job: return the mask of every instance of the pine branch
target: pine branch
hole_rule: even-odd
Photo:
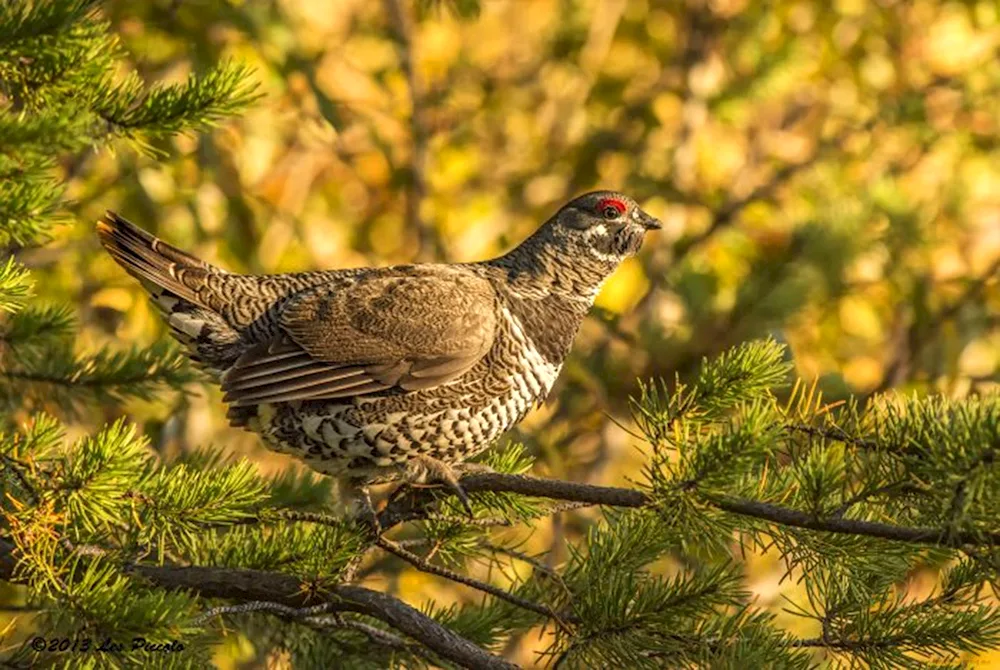
[[[982,532],[967,531],[955,533],[946,529],[909,527],[844,518],[817,518],[806,512],[758,501],[725,496],[705,497],[706,503],[726,512],[773,522],[781,525],[831,533],[865,536],[917,544],[959,548],[970,546],[988,547],[1000,544],[1000,531]],[[470,493],[485,491],[519,493],[523,495],[614,507],[639,508],[654,504],[655,500],[641,490],[585,484],[520,475],[510,475],[498,473],[480,473],[461,478],[460,483]],[[384,530],[404,522],[426,518],[428,505],[433,501],[432,493],[413,495],[390,504],[378,516]]]
[[[462,477],[460,481],[467,492],[506,492],[535,497],[569,501],[583,504],[622,507],[642,507],[650,502],[648,495],[640,490],[598,486],[558,480],[547,479],[525,475],[514,475],[499,473],[478,473]],[[388,529],[403,522],[427,518],[429,513],[428,508],[436,501],[435,493],[424,491],[411,491],[409,495],[391,503],[378,515],[382,529]]]
[[[143,350],[113,351],[105,348],[92,355],[76,355],[67,342],[56,341],[52,346],[20,348],[13,361],[0,368],[0,379],[7,380],[0,392],[0,405],[23,406],[32,402],[49,405],[54,404],[65,410],[71,410],[78,403],[88,401],[119,401],[132,397],[148,400],[164,386],[176,388],[194,380],[194,375],[182,354],[164,342]]]
[[[321,603],[329,604],[329,611],[355,612],[375,618],[417,641],[439,655],[464,667],[509,670],[516,666],[488,653],[453,633],[422,613],[399,600],[388,595],[359,586],[341,585],[331,587],[323,594],[312,594],[296,579],[285,575],[248,570],[190,567],[146,566],[134,566],[132,571],[160,588],[195,592],[204,597],[219,598],[237,602],[266,601],[297,609]]]
[[[73,0],[43,1],[19,3],[5,3],[0,6],[0,43],[5,45],[25,40],[32,40],[64,34],[75,24],[88,16],[100,0]]]
[[[0,342],[10,347],[36,347],[40,344],[46,344],[53,338],[65,338],[71,335],[75,322],[71,311],[63,306],[39,308],[35,307],[22,310],[13,315],[0,330]]]
[[[0,267],[0,312],[8,312],[15,313],[22,309],[26,301],[31,296],[31,281],[27,270],[21,265],[16,263],[13,257],[9,257]]]
[[[359,586],[335,585],[316,592],[292,576],[255,570],[202,567],[187,567],[135,564],[127,568],[128,573],[143,578],[155,586],[168,591],[195,593],[205,598],[217,598],[240,603],[271,603],[294,610],[322,606],[325,612],[353,612],[375,618],[417,641],[442,657],[467,668],[483,668],[501,670],[511,670],[517,667],[463,639],[418,610],[391,596]],[[0,579],[17,580],[17,551],[9,542],[0,539]]]
[[[790,432],[797,432],[805,434],[811,437],[840,442],[855,447],[866,449],[873,449],[877,448],[877,444],[873,441],[853,436],[836,426],[815,426],[804,424],[790,424],[785,427]]]
[[[182,84],[162,85],[147,89],[143,81],[134,74],[111,88],[108,94],[95,101],[94,112],[107,123],[112,132],[133,140],[170,135],[180,132],[205,130],[214,126],[221,120],[238,112],[259,98],[257,84],[251,82],[252,71],[243,65],[223,64],[201,76],[192,76]]]
[[[422,658],[431,663],[437,662],[422,647],[413,644],[390,632],[365,623],[344,618],[338,614],[328,615],[332,608],[330,603],[300,608],[295,608],[274,602],[253,601],[234,605],[226,605],[215,607],[197,618],[196,624],[204,624],[216,617],[231,614],[243,614],[257,612],[272,614],[285,620],[306,625],[320,632],[328,632],[332,628],[352,629],[361,632],[374,644]]]
[[[956,533],[946,529],[909,527],[837,517],[817,518],[809,513],[763,502],[723,496],[706,499],[708,503],[721,510],[744,516],[773,522],[781,525],[802,528],[824,532],[871,537],[915,544],[929,545],[961,549],[968,546],[981,547],[991,547],[1000,544],[1000,531],[988,532],[965,531]]]

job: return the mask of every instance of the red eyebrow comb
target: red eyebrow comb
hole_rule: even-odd
[[[597,210],[603,210],[606,206],[611,206],[617,209],[620,213],[624,213],[627,209],[625,204],[621,200],[614,198],[606,198],[600,200],[597,205]]]

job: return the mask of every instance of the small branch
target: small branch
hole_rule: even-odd
[[[40,503],[40,495],[24,473],[21,468],[30,469],[27,465],[22,463],[13,457],[6,454],[0,454],[0,460],[14,475],[18,482],[32,500],[32,503],[37,507]]]
[[[1000,257],[998,257],[983,274],[972,280],[960,296],[953,302],[940,310],[927,321],[922,332],[918,332],[916,322],[910,325],[905,342],[900,344],[893,359],[886,365],[885,372],[872,393],[883,392],[903,380],[911,363],[921,355],[926,347],[938,334],[945,323],[958,315],[962,308],[979,300],[983,291],[989,281],[1000,274]]]
[[[925,527],[909,527],[844,518],[818,518],[810,513],[758,501],[725,496],[703,497],[705,502],[721,510],[774,522],[783,525],[831,533],[861,535],[911,543],[961,548],[969,545],[1000,544],[1000,531],[978,533],[970,531],[951,533],[945,529]],[[647,506],[653,502],[648,494],[640,490],[582,484],[522,475],[494,473],[482,473],[461,478],[461,485],[469,492],[483,491],[510,492],[537,497],[565,500],[616,507],[635,508]],[[396,501],[380,513],[380,520],[384,529],[405,521],[422,518],[426,514],[422,511],[432,500],[420,495]]]
[[[330,611],[328,603],[311,607],[296,608],[274,602],[260,601],[252,601],[233,605],[220,606],[210,609],[194,620],[193,624],[197,626],[203,625],[215,617],[227,614],[241,614],[251,612],[263,612],[275,614],[290,620],[298,620],[306,617],[315,616]]]
[[[342,527],[346,524],[344,518],[328,514],[296,510],[277,510],[268,514],[268,516],[277,521],[300,521],[335,527]]]
[[[874,441],[852,436],[843,430],[837,427],[825,427],[813,426],[805,424],[790,424],[785,427],[790,432],[799,432],[814,437],[842,443],[851,446],[867,449],[876,449],[879,445]]]
[[[897,491],[911,493],[922,493],[923,491],[908,481],[897,481],[886,485],[871,489],[864,489],[846,500],[839,506],[830,512],[831,518],[842,518],[853,507],[864,502],[868,501],[872,498],[887,493]]]
[[[435,565],[404,549],[394,542],[382,536],[376,540],[377,546],[411,564],[419,570],[445,578],[489,594],[514,605],[533,612],[556,621],[560,621],[560,617],[551,609],[515,595],[492,585],[466,576],[446,568]]]
[[[396,651],[400,651],[412,654],[433,662],[425,650],[416,645],[411,644],[389,632],[363,622],[349,620],[335,614],[331,616],[327,614],[332,608],[330,603],[310,607],[294,608],[279,603],[262,601],[252,601],[236,605],[221,606],[213,608],[196,619],[194,625],[203,625],[213,618],[225,614],[238,614],[250,612],[262,612],[275,615],[286,620],[307,625],[317,630],[324,631],[333,628],[351,629],[363,633],[374,643]]]
[[[819,637],[791,641],[790,646],[797,648],[822,648],[839,651],[855,652],[876,649],[882,649],[896,647],[903,645],[911,645],[916,643],[918,647],[922,640],[918,640],[911,636],[898,636],[877,640],[848,640]]]
[[[485,549],[496,554],[502,554],[530,564],[535,569],[544,574],[560,580],[561,576],[554,570],[545,565],[543,562],[523,552],[513,549],[501,546],[488,542],[484,542],[480,545]]]
[[[449,523],[457,523],[465,526],[478,527],[510,526],[514,525],[510,519],[498,516],[470,519],[466,517],[461,517],[449,515],[430,514],[422,518],[423,520],[444,522]]]
[[[727,202],[719,209],[713,213],[712,220],[709,226],[703,231],[681,239],[676,243],[671,263],[676,266],[680,264],[692,251],[722,229],[731,225],[744,210],[751,203],[770,197],[783,185],[797,173],[807,168],[812,167],[821,156],[821,152],[817,152],[811,159],[798,163],[787,164],[776,170],[770,179],[756,188],[746,196]]]
[[[478,473],[465,476],[459,481],[468,493],[483,491],[516,493],[535,497],[569,501],[586,505],[598,505],[633,508],[642,507],[652,502],[649,496],[640,490],[584,484],[529,476],[498,473]],[[426,518],[428,514],[427,508],[435,501],[434,494],[428,491],[416,491],[392,503],[379,514],[379,520],[383,529],[388,529],[403,522]]]
[[[568,598],[572,598],[572,594],[561,574],[557,571],[547,565],[540,560],[520,551],[504,547],[487,542],[483,542],[481,546],[495,554],[501,554],[528,563],[532,568],[559,585]]]
[[[510,670],[516,666],[494,656],[454,633],[418,610],[389,595],[354,585],[333,585],[319,592],[310,592],[299,579],[292,576],[255,570],[195,567],[150,566],[140,565],[132,568],[132,572],[147,579],[157,586],[170,590],[191,590],[204,597],[221,598],[240,601],[266,601],[297,609],[310,606],[328,604],[328,611],[348,611],[367,615],[378,619],[422,644],[439,655],[464,667]]]
[[[161,380],[169,379],[169,371],[159,374],[144,374],[128,376],[114,379],[97,377],[88,379],[80,379],[79,377],[50,375],[17,370],[5,370],[0,373],[1,378],[35,384],[71,388],[95,388],[100,389],[150,383],[162,383]]]
[[[424,659],[432,664],[436,664],[435,660],[423,649],[416,645],[408,643],[403,639],[396,635],[366,623],[345,619],[341,619],[333,624],[337,627],[356,630],[366,635],[373,643],[378,644],[393,650],[409,653]],[[309,620],[318,623],[327,623],[332,617],[316,618]]]
[[[859,520],[839,518],[817,518],[809,513],[762,502],[725,496],[706,498],[707,503],[724,511],[774,522],[783,525],[825,532],[866,536],[911,543],[960,548],[969,545],[1000,545],[1000,532],[989,532],[977,533],[968,531],[951,533],[945,529],[922,527],[907,527]]]
[[[516,524],[510,518],[498,516],[469,519],[463,516],[428,514],[420,518],[424,520],[459,523],[464,526],[483,527],[503,526],[510,527]],[[539,516],[549,517],[567,511],[593,506],[592,502],[580,502],[571,500],[558,503],[544,510]]]

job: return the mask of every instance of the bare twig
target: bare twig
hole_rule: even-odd
[[[264,601],[251,601],[233,605],[225,605],[212,608],[194,620],[193,624],[197,626],[203,625],[215,617],[227,614],[241,614],[251,612],[265,612],[275,614],[287,619],[296,620],[325,613],[330,610],[329,604],[325,603],[320,605],[302,608],[295,608],[280,603]]]
[[[867,488],[860,491],[856,494],[847,499],[830,513],[831,518],[843,518],[851,508],[859,504],[870,501],[873,497],[892,492],[922,493],[923,491],[911,482],[907,481],[895,481],[895,482],[874,488]]]
[[[784,428],[790,432],[797,432],[805,434],[811,437],[824,439],[842,443],[851,446],[867,449],[874,449],[878,446],[876,442],[853,436],[838,427],[826,427],[814,426],[806,424],[789,424]]]
[[[540,560],[525,553],[517,550],[501,546],[488,542],[483,542],[481,546],[491,552],[508,556],[527,563],[545,576],[555,580],[568,594],[569,590],[560,574]]]

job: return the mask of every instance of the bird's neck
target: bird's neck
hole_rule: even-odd
[[[555,247],[550,240],[529,239],[505,255],[485,263],[489,268],[489,274],[497,280],[498,292],[504,296],[502,307],[504,314],[523,330],[533,346],[548,363],[560,367],[569,351],[575,337],[601,286],[614,269],[593,259],[593,263],[581,253]]]
[[[614,272],[618,264],[600,260],[584,250],[567,249],[560,247],[559,243],[536,233],[506,254],[487,262],[493,267],[505,273],[508,287],[515,293],[530,299],[548,296],[555,296],[572,304],[584,314],[588,311],[606,279]]]

